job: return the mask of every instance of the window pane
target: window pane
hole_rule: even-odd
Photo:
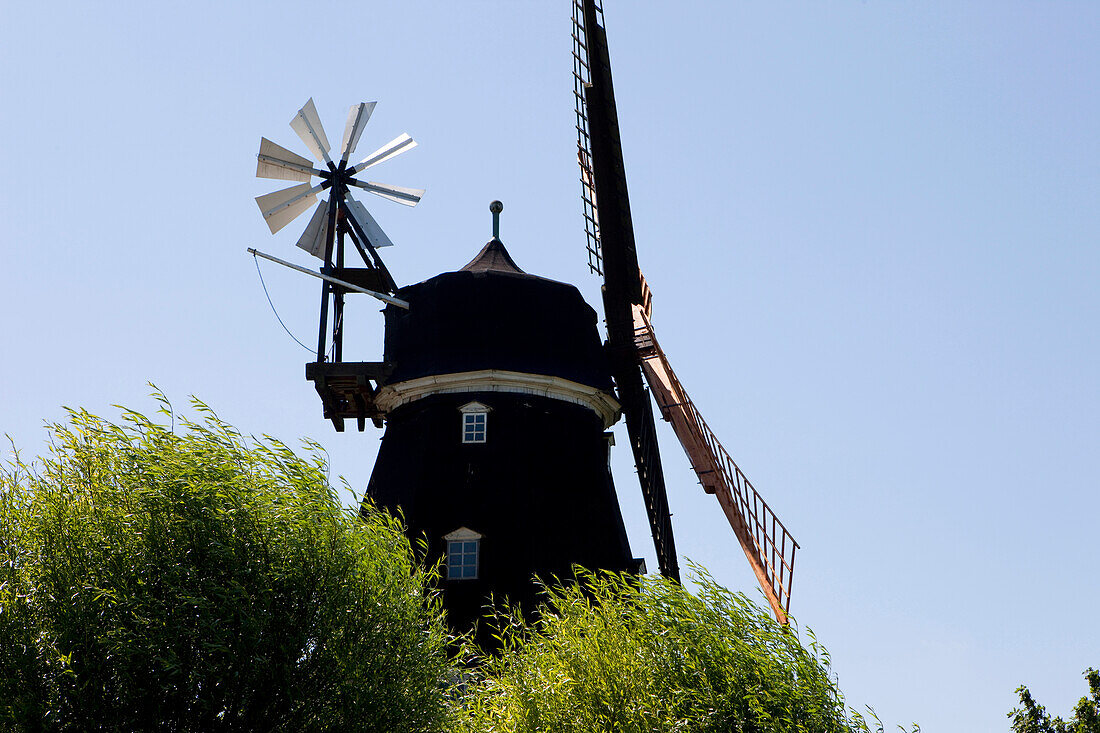
[[[472,578],[476,577],[476,567],[472,566],[467,566],[462,569],[462,578]]]
[[[462,548],[463,552],[467,553],[472,554],[476,553],[477,545],[476,541],[467,541],[462,543],[463,547]]]

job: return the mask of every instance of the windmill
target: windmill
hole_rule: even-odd
[[[377,251],[393,244],[364,205],[350,194],[353,187],[405,206],[416,206],[425,191],[358,179],[358,174],[416,147],[416,142],[407,134],[401,134],[353,165],[349,162],[377,103],[368,101],[350,106],[337,162],[331,158],[329,141],[311,97],[289,123],[293,130],[324,169],[314,167],[312,161],[265,138],[261,138],[256,175],[261,178],[295,181],[299,184],[255,198],[257,204],[273,235],[315,204],[318,204],[296,246],[324,262],[319,274],[251,249],[251,253],[322,279],[320,318],[315,362],[307,365],[307,379],[313,381],[322,400],[325,415],[340,432],[347,417],[357,418],[360,431],[368,417],[381,427],[381,416],[372,404],[377,382],[385,376],[384,364],[343,362],[344,304],[347,293],[365,293],[396,307],[408,308],[408,304],[392,295],[399,289]],[[345,241],[350,239],[364,266],[352,268],[345,263]],[[328,330],[330,302],[332,306],[331,361],[328,357]],[[330,197],[317,203],[317,195],[326,191]]]
[[[249,250],[323,280],[316,361],[306,365],[306,376],[321,397],[325,417],[341,432],[346,418],[355,418],[362,432],[367,418],[385,431],[366,493],[368,501],[403,516],[408,534],[431,562],[442,561],[443,603],[455,628],[472,628],[489,597],[508,597],[522,608],[535,609],[539,594],[531,576],[568,580],[575,567],[642,573],[644,562],[632,556],[610,468],[611,426],[624,416],[662,574],[679,581],[679,569],[650,395],[679,438],[706,492],[715,494],[779,621],[786,622],[796,542],[720,444],[681,385],[657,341],[651,322],[651,295],[638,266],[601,8],[592,0],[573,0],[578,147],[590,268],[602,276],[607,340],[600,339],[596,314],[574,286],[527,273],[516,264],[499,237],[500,202],[492,203],[493,237],[465,267],[399,288],[376,251],[392,243],[350,190],[355,187],[407,206],[417,203],[424,191],[358,180],[359,173],[416,145],[407,135],[399,136],[353,166],[348,163],[375,103],[356,104],[350,110],[338,162],[330,158],[329,145],[311,99],[290,124],[323,168],[267,139],[261,139],[257,176],[298,182],[294,186],[256,199],[273,234],[311,207],[323,190],[330,196],[319,203],[297,245],[324,262],[319,273]],[[342,348],[344,296],[362,292],[386,302],[383,361],[343,362]],[[351,240],[364,267],[345,264],[344,240]],[[330,302],[332,357],[328,352]]]
[[[639,268],[622,152],[602,6],[597,0],[573,0],[574,86],[582,199],[590,270],[603,277],[603,299],[612,371],[628,432],[661,573],[678,581],[679,570],[651,400],[655,400],[663,418],[670,423],[705,491],[715,495],[778,621],[786,624],[797,543],[718,440],[678,380],[656,338],[651,322],[652,296]]]
[[[256,175],[296,181],[295,186],[256,199],[272,233],[309,209],[323,190],[330,198],[319,203],[297,245],[324,262],[318,273],[250,249],[254,253],[324,280],[316,360],[305,369],[321,398],[325,416],[341,431],[347,418],[356,418],[361,432],[367,418],[384,431],[364,500],[401,516],[409,537],[430,563],[443,559],[442,600],[455,630],[473,629],[489,597],[507,597],[517,606],[534,611],[540,594],[532,577],[567,579],[577,566],[637,574],[644,562],[632,556],[610,470],[611,427],[620,415],[594,312],[574,286],[525,273],[511,258],[499,237],[500,202],[492,203],[493,236],[472,261],[458,270],[398,287],[376,252],[391,242],[349,190],[356,187],[402,204],[416,204],[423,191],[358,180],[355,174],[413,147],[411,138],[400,136],[352,167],[348,161],[374,104],[352,106],[338,162],[333,160],[312,100],[299,111],[290,125],[326,170],[264,138],[261,142]],[[383,361],[345,362],[342,354],[343,296],[359,291],[386,302]],[[344,261],[344,239],[356,246],[365,267],[349,268]],[[489,648],[495,641],[484,630],[478,640]],[[332,353],[327,352],[330,301]]]

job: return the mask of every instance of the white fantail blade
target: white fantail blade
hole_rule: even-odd
[[[346,163],[353,152],[370,117],[377,102],[369,102],[351,105],[346,123],[341,148],[341,162]]]
[[[311,97],[289,124],[299,137],[311,151],[317,160],[332,163],[329,154],[330,146],[314,104]]]
[[[376,249],[393,245],[393,243],[370,214],[362,203],[347,194],[345,198],[349,208],[349,212],[372,246]]]
[[[305,230],[295,245],[316,257],[324,261],[328,226],[328,200],[324,199],[319,203]]]
[[[311,187],[307,182],[302,184],[261,196],[255,199],[272,233],[274,234],[307,209],[316,201],[316,194],[324,189],[322,185]]]
[[[262,178],[308,182],[314,171],[312,161],[280,146],[265,138],[261,138],[256,176]]]
[[[404,133],[369,155],[362,161],[353,168],[353,172],[357,173],[368,168],[391,158],[415,147],[418,144],[408,134]]]
[[[352,181],[352,184],[381,197],[408,206],[415,206],[422,198],[426,190],[408,188],[374,182],[366,182]]]

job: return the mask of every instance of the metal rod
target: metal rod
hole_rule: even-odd
[[[322,177],[328,175],[329,171],[322,171],[311,166],[298,164],[292,161],[288,161],[261,153],[256,155],[260,161],[311,174],[318,177]]]
[[[328,203],[327,218],[328,224],[326,232],[326,240],[324,256],[324,269],[331,269],[333,265],[332,256],[335,241],[336,207],[338,199],[339,189],[333,185]],[[326,332],[328,320],[329,298],[332,288],[328,282],[322,282],[318,339],[316,359],[318,363],[326,361]],[[333,164],[325,154],[326,161],[331,168]]]
[[[344,291],[337,291],[333,297],[335,309],[332,334],[333,348],[333,361],[337,363],[342,362],[342,346],[343,326],[342,322],[344,306]],[[336,250],[336,266],[338,270],[342,270],[344,266],[344,228],[339,221],[341,213],[338,209],[337,217]]]
[[[499,200],[495,200],[490,203],[489,209],[492,214],[493,236],[494,239],[499,239],[499,224],[500,214],[503,209],[503,204]]]
[[[352,291],[369,295],[389,304],[408,310],[410,306],[407,301],[363,288],[339,279],[307,269],[249,247],[247,252],[285,266],[311,276],[328,281]]]

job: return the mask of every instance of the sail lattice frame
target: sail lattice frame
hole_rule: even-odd
[[[591,71],[588,61],[583,2],[579,0],[573,0],[573,68],[578,162],[580,170],[583,215],[585,220],[586,246],[590,271],[598,275],[603,275],[598,211],[597,207],[592,162],[592,151],[585,91],[585,87],[591,83]],[[600,24],[603,19],[602,5],[597,2],[595,8]]]
[[[722,445],[697,408],[676,376],[658,343],[649,318],[651,298],[643,279],[644,304],[634,306],[635,344],[641,357],[643,372],[664,419],[670,422],[705,491],[716,496],[778,620],[785,625],[789,610],[795,555],[799,545]]]

